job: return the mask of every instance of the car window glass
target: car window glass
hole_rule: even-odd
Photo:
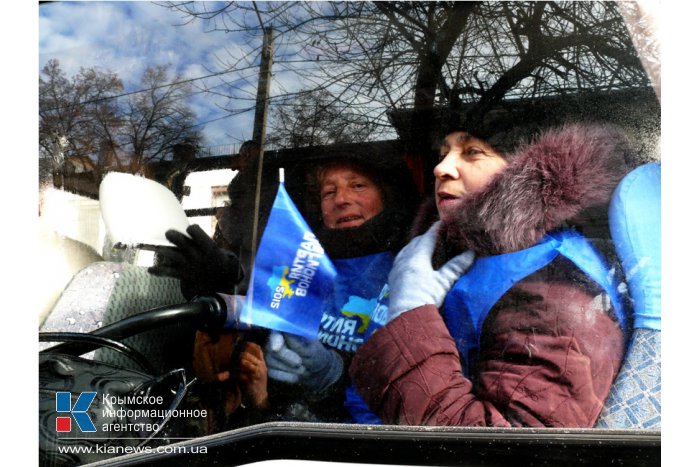
[[[162,297],[176,296],[183,303],[197,295],[214,295],[213,291],[187,287],[204,276],[193,273],[184,280],[145,275],[146,268],[168,263],[151,249],[116,246],[101,218],[98,193],[101,181],[112,170],[152,179],[173,191],[192,223],[243,266],[232,273],[240,282],[225,295],[249,295],[255,279],[252,264],[269,221],[282,173],[288,196],[338,271],[333,298],[318,308],[318,343],[334,352],[311,381],[282,365],[268,377],[269,397],[280,402],[268,412],[249,410],[264,384],[248,384],[239,361],[207,376],[216,379],[223,370],[234,376],[231,385],[201,386],[189,401],[196,410],[217,406],[216,420],[179,428],[201,436],[270,421],[382,423],[352,382],[349,367],[354,355],[389,318],[388,277],[396,254],[419,229],[426,230],[436,220],[458,218],[450,206],[465,205],[471,184],[453,182],[469,172],[462,159],[440,172],[440,147],[452,131],[468,129],[476,140],[486,140],[505,161],[518,160],[545,130],[578,122],[616,125],[630,142],[623,155],[605,203],[593,203],[557,223],[586,238],[605,261],[585,269],[579,256],[564,255],[549,269],[506,274],[512,263],[491,266],[502,283],[518,283],[524,276],[574,284],[612,317],[616,303],[630,311],[635,305],[625,264],[613,246],[607,200],[621,177],[638,168],[661,163],[659,57],[654,25],[642,5],[589,2],[238,2],[210,12],[206,3],[80,2],[42,2],[40,10],[39,123],[40,229],[46,267],[41,323],[46,321],[75,276],[99,263],[119,264],[112,277],[130,277],[122,271],[134,267],[149,280],[166,284],[168,293],[149,293],[154,300],[137,306],[150,308],[163,305]],[[518,241],[528,236],[512,228],[517,220],[536,218],[539,206],[558,206],[568,189],[549,188],[538,177],[538,203],[512,199],[494,189],[494,203],[479,211],[503,214],[498,220],[474,217],[475,231],[503,232],[510,249],[477,234],[451,230],[449,238],[461,238],[431,258],[435,265],[466,249],[486,248],[476,256],[493,257],[526,249]],[[350,190],[334,197],[332,225],[324,224],[318,188],[328,173],[341,167],[382,185],[375,199],[362,199]],[[302,295],[315,269],[292,261],[275,265],[263,289],[278,306],[295,294]],[[481,348],[493,343],[478,332],[492,327],[496,314],[485,314],[459,335],[472,344],[458,356],[461,373],[477,382]],[[231,333],[226,355],[245,355],[262,367],[271,353],[269,331]],[[661,415],[640,414],[627,397],[616,408],[635,412],[619,424],[592,427],[659,430]],[[517,298],[473,283],[490,301],[486,311],[503,297],[519,303],[540,300],[537,287],[521,289]],[[182,363],[194,375],[195,329],[188,329]],[[618,286],[618,298],[589,272],[605,269]],[[457,340],[447,307],[457,299],[452,295],[441,310],[451,337]],[[621,343],[648,338],[653,346],[658,335],[642,336],[630,327]],[[648,371],[645,390],[658,396],[657,373]],[[370,232],[361,238],[335,228],[340,224]],[[230,263],[218,256],[209,258],[211,272]],[[607,134],[594,154],[605,154],[614,137]],[[261,124],[266,129],[262,152],[248,144],[261,136]],[[219,337],[200,337],[198,344],[213,349]],[[110,32],[104,38],[83,26],[93,23]],[[508,217],[506,210],[522,205],[527,214]],[[272,260],[283,256],[281,247],[265,252]],[[291,228],[276,231],[279,238],[293,236]],[[516,425],[543,422],[507,419]],[[602,370],[612,380],[616,366]],[[521,390],[529,402],[540,396]],[[342,378],[330,378],[339,367]]]

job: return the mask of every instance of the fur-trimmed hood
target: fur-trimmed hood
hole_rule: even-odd
[[[461,204],[443,224],[441,231],[444,252],[448,257],[457,252],[469,249],[482,256],[501,254],[524,249],[536,244],[546,233],[571,221],[589,209],[607,205],[613,190],[626,171],[625,158],[630,150],[627,139],[617,127],[594,124],[576,123],[545,131],[531,143],[523,145],[513,153],[505,155],[509,165],[480,192],[462,200]],[[417,234],[425,230],[437,217],[434,199],[425,204],[414,225],[413,233]],[[440,263],[442,259],[438,253],[434,261]]]

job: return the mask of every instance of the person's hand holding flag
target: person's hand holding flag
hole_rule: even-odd
[[[268,377],[275,380],[292,384],[299,383],[316,393],[320,393],[327,389],[340,379],[344,365],[341,356],[333,350],[327,348],[317,340],[311,340],[290,334],[284,334],[276,332],[271,332],[265,350],[265,358],[268,369]]]

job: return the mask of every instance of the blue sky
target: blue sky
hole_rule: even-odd
[[[139,89],[139,78],[148,65],[169,65],[185,79],[195,79],[221,71],[220,61],[236,55],[244,56],[249,46],[257,46],[255,37],[244,37],[240,34],[225,34],[221,32],[206,33],[204,21],[194,21],[185,25],[181,14],[150,2],[60,2],[44,4],[39,7],[39,72],[49,59],[57,59],[68,77],[72,77],[82,68],[98,67],[103,70],[118,73],[128,91]],[[223,108],[245,108],[253,106],[257,80],[258,68],[241,66],[242,71],[227,75],[228,79],[237,78],[239,86],[239,99],[233,103],[224,97],[204,92],[196,94],[190,103],[200,122],[209,122],[202,126],[206,145],[237,143],[252,136],[252,111],[231,117]],[[196,86],[222,90],[220,76],[194,80]],[[259,60],[255,54],[247,60]]]

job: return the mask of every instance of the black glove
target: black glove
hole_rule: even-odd
[[[196,295],[212,295],[216,293],[231,294],[235,292],[235,286],[242,280],[244,273],[239,260],[234,254],[218,247],[214,242],[197,224],[189,226],[186,230],[190,238],[175,230],[168,230],[164,235],[176,247],[161,246],[156,248],[156,264],[148,269],[150,273],[159,276],[167,276],[181,279],[181,289],[185,297],[189,299]]]

